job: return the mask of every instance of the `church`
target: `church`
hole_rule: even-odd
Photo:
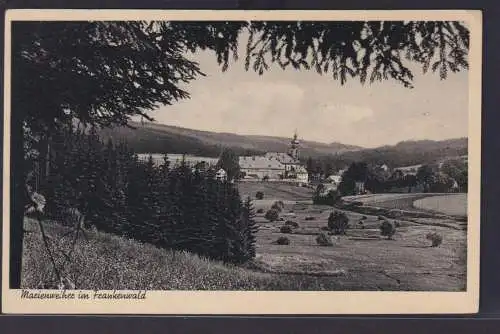
[[[243,176],[242,181],[256,181],[260,180],[275,181],[284,181],[302,184],[308,183],[308,174],[306,169],[301,164],[299,160],[299,153],[300,143],[297,137],[297,133],[295,133],[289,147],[288,152],[268,152],[264,155],[252,156],[240,156],[239,159],[240,170]]]

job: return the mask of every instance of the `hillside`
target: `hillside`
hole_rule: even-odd
[[[365,149],[354,152],[346,152],[339,155],[339,158],[347,162],[354,161],[365,161],[369,163],[380,164],[384,163],[392,167],[397,167],[428,163],[433,163],[448,157],[454,157],[468,154],[468,143],[467,138],[459,138],[439,141],[428,140],[410,141],[404,141],[392,146],[384,146],[372,149]]]
[[[126,140],[137,153],[182,153],[212,157],[217,157],[220,153],[222,147],[231,148],[238,155],[262,154],[266,152],[286,152],[289,146],[290,138],[270,136],[248,135],[242,135],[230,133],[221,133],[197,130],[148,122],[144,124],[138,123],[130,123],[135,129],[124,127],[118,127],[101,130],[101,135],[104,139],[111,138],[115,140]],[[364,161],[375,164],[386,164],[392,167],[396,167],[426,163],[432,163],[447,157],[453,157],[467,154],[467,138],[460,138],[438,141],[428,140],[404,141],[392,146],[383,146],[376,148],[366,149],[356,146],[334,142],[329,144],[311,141],[301,141],[301,157],[305,159],[311,157],[341,168],[352,161]]]
[[[257,154],[267,152],[284,152],[288,149],[290,138],[269,136],[241,135],[229,133],[220,133],[190,129],[148,122],[144,124],[136,123],[131,123],[136,129],[121,127],[101,130],[101,136],[106,139],[110,137],[116,140],[126,140],[137,153],[147,153],[151,152],[162,153],[183,153],[215,157],[219,155],[222,146],[232,148],[238,154]],[[303,155],[315,157],[361,149],[361,147],[336,143],[327,144],[311,141],[301,141],[301,151]]]

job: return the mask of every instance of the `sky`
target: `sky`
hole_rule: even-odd
[[[370,147],[395,144],[401,141],[426,139],[439,140],[468,136],[468,72],[450,73],[446,80],[440,80],[438,74],[428,73],[424,75],[418,66],[414,71],[414,89],[409,89],[393,81],[385,81],[362,85],[357,79],[351,79],[343,86],[329,75],[320,75],[314,71],[298,71],[291,68],[284,71],[275,65],[261,76],[251,70],[247,72],[244,68],[244,60],[233,63],[226,72],[222,72],[213,53],[206,51],[193,56],[206,76],[192,81],[186,87],[192,98],[158,108],[149,114],[159,123],[195,129],[229,133],[291,137],[296,129],[300,139],[328,143],[333,142]]]

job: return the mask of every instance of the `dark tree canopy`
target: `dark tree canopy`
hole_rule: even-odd
[[[368,77],[370,81],[393,79],[408,87],[412,86],[413,75],[404,60],[420,63],[425,73],[430,67],[433,72],[439,71],[440,78],[445,79],[449,71],[456,72],[468,68],[469,31],[462,23],[456,22],[391,21],[319,22],[302,22],[251,22],[250,27],[251,32],[247,48],[246,68],[250,68],[251,63],[254,70],[263,73],[269,66],[265,56],[272,62],[276,62],[284,69],[291,66],[296,69],[314,69],[320,74],[331,74],[335,79],[339,79],[343,85],[349,77],[355,77],[364,83]]]
[[[248,37],[245,53],[245,68],[263,74],[273,63],[284,69],[311,69],[339,80],[343,84],[350,78],[358,78],[361,82],[391,79],[411,88],[413,74],[407,66],[409,60],[420,64],[424,71],[430,69],[444,79],[449,71],[456,72],[468,68],[469,30],[460,22],[374,22],[353,21],[303,22],[291,21],[269,22],[131,22],[96,22],[18,22],[13,25],[13,112],[23,112],[31,128],[51,129],[59,121],[76,118],[85,123],[104,125],[126,124],[131,116],[142,115],[149,120],[146,111],[154,109],[160,104],[169,104],[190,97],[185,87],[190,81],[203,74],[197,63],[189,59],[189,53],[201,49],[213,51],[223,71],[227,70],[232,58],[236,60],[241,52],[238,47]]]

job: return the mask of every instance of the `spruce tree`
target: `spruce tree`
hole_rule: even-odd
[[[243,231],[245,250],[245,257],[243,258],[243,262],[247,261],[255,257],[256,253],[256,234],[258,230],[258,227],[255,221],[255,214],[253,205],[250,197],[247,197],[243,204],[242,218],[243,224]]]

